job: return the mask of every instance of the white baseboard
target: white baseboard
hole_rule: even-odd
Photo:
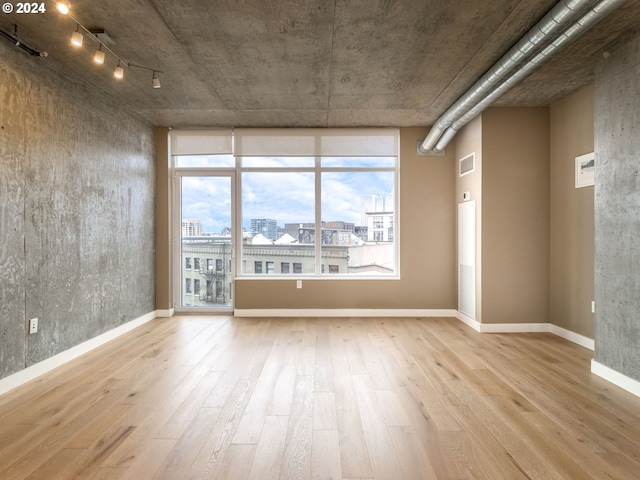
[[[506,324],[494,324],[480,323],[456,310],[455,317],[471,328],[482,333],[537,333],[541,332],[554,334],[590,350],[594,351],[595,347],[594,340],[579,334],[550,323]]]
[[[170,308],[172,309],[164,310],[156,310],[156,316],[160,318],[168,318],[172,317],[175,313],[175,308]]]
[[[640,398],[640,382],[602,364],[593,359],[591,363],[591,372],[625,390]]]
[[[592,351],[596,350],[595,349],[595,343],[594,339],[592,339],[553,324],[549,324],[549,332],[554,334],[579,345]]]
[[[234,316],[239,317],[455,317],[455,310],[449,309],[234,309]]]
[[[459,311],[455,311],[455,317],[477,332],[484,333],[524,333],[545,332],[549,332],[549,323],[531,324],[521,324],[517,323],[507,324],[495,324],[481,323]]]
[[[546,323],[526,323],[520,324],[516,323],[508,324],[498,324],[480,323],[480,333],[538,333],[542,332],[546,333],[551,332],[549,328],[550,324]]]
[[[474,330],[478,332],[482,331],[481,330],[481,323],[459,311],[454,311],[454,317],[456,318]]]
[[[16,388],[72,360],[79,357],[100,346],[146,323],[157,317],[156,311],[153,311],[117,327],[82,343],[44,360],[6,377],[0,380],[0,395]]]

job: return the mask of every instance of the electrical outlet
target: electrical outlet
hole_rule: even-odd
[[[38,329],[38,318],[33,318],[29,320],[29,334],[33,334],[37,333]]]
[[[296,285],[297,289],[302,289],[302,280],[297,280],[297,281]]]

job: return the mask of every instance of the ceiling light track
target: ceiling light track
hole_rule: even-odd
[[[48,57],[48,52],[40,51],[31,47],[27,45],[18,38],[17,33],[17,25],[14,25],[14,34],[10,33],[1,28],[0,29],[0,37],[4,38],[15,46],[32,56],[43,57]]]
[[[105,51],[111,54],[118,62],[113,72],[114,79],[122,79],[124,76],[124,69],[136,68],[146,70],[152,73],[152,87],[155,89],[160,88],[160,80],[157,75],[165,72],[160,70],[132,63],[126,61],[111,49],[109,45],[116,44],[103,29],[90,30],[80,22],[70,13],[71,7],[68,1],[64,0],[56,2],[56,10],[60,13],[68,17],[76,23],[76,29],[71,38],[71,44],[76,47],[82,47],[84,36],[82,32],[89,38],[98,44],[98,48],[92,57],[95,64],[102,65],[105,61]]]

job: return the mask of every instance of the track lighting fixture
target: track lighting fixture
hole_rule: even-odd
[[[121,67],[121,63],[119,60],[118,64],[114,70],[113,75],[116,79],[122,79],[124,75],[124,70],[122,66]]]
[[[14,24],[14,29],[13,33],[6,31],[0,27],[0,38],[3,38],[8,41],[15,46],[20,49],[32,56],[43,57],[47,57],[48,53],[43,51],[39,51],[29,46],[18,37],[18,26]]]
[[[119,61],[113,72],[113,76],[118,80],[124,78],[124,68],[137,68],[147,70],[152,72],[152,86],[155,90],[161,88],[160,80],[156,74],[165,73],[159,70],[131,63],[124,60],[109,47],[115,43],[103,29],[99,29],[89,30],[70,14],[71,7],[68,0],[58,0],[55,5],[56,10],[63,15],[68,15],[76,24],[76,31],[72,33],[71,42],[73,46],[80,47],[83,45],[84,36],[98,43],[98,49],[94,52],[93,59],[95,63],[100,65],[105,63],[106,57],[105,51],[114,56]]]
[[[105,58],[105,54],[103,50],[102,49],[102,44],[100,44],[98,48],[94,54],[93,59],[95,63],[100,65],[104,64]]]
[[[154,89],[156,89],[161,88],[160,79],[157,77],[156,72],[157,71],[153,71],[152,80],[152,85]]]
[[[81,47],[83,44],[83,40],[84,38],[82,34],[79,30],[79,24],[77,24],[77,26],[76,31],[72,33],[71,40],[71,44],[76,47]]]
[[[55,6],[57,11],[60,13],[64,15],[68,14],[70,10],[70,4],[67,0],[62,0],[57,2]]]

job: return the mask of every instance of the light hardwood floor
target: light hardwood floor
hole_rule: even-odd
[[[592,352],[549,334],[478,334],[454,319],[350,318],[247,319],[217,316],[179,316],[168,319],[157,319],[31,383],[0,397],[0,478],[7,479],[305,479],[640,479],[640,399],[589,373]]]

